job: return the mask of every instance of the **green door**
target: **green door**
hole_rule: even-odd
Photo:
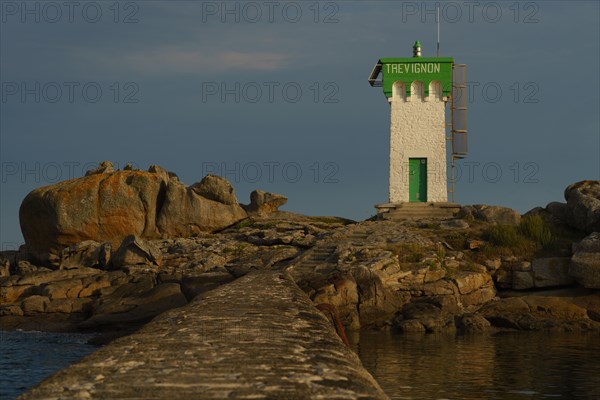
[[[409,202],[427,202],[427,158],[409,158]]]

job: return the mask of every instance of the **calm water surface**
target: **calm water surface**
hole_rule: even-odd
[[[600,400],[600,334],[509,333],[493,335],[461,336],[414,336],[380,332],[365,332],[354,337],[355,348],[365,366],[374,376],[392,399],[582,399]],[[85,344],[93,335],[32,332],[0,332],[0,400],[13,399],[48,376],[94,351],[97,347]]]
[[[493,335],[461,336],[415,336],[381,332],[365,332],[354,337],[355,347],[365,367],[369,370],[392,399],[595,399],[600,400],[600,334],[515,333],[505,333]]]
[[[0,400],[12,400],[48,376],[80,359],[98,348],[98,347],[86,344],[94,335],[38,332],[0,331]]]

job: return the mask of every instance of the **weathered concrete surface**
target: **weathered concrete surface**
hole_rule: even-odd
[[[20,398],[25,399],[53,398],[58,399],[110,398],[129,399],[167,398],[190,399],[382,399],[387,398],[371,375],[363,368],[357,356],[343,345],[330,324],[288,275],[275,272],[253,272],[237,280],[198,297],[187,306],[162,314],[135,334],[119,339],[49,378]]]

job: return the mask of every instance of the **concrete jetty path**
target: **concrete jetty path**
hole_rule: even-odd
[[[311,301],[286,273],[270,272],[254,272],[196,298],[187,306],[164,313],[132,335],[118,339],[75,364],[55,374],[19,398],[26,399],[88,399],[92,398],[117,399],[387,399],[381,388],[361,364],[357,356],[341,342],[330,323],[313,305]]]

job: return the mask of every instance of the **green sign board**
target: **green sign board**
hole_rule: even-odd
[[[442,86],[443,95],[446,96],[450,95],[452,88],[452,66],[454,62],[454,58],[432,58],[415,57],[411,58],[384,58],[380,59],[374,72],[382,72],[382,83],[384,94],[388,97],[392,97],[392,87],[394,82],[401,81],[405,84],[406,91],[406,95],[410,97],[410,88],[413,81],[419,81],[424,85],[425,96],[429,96],[429,84],[433,81],[439,81]]]

